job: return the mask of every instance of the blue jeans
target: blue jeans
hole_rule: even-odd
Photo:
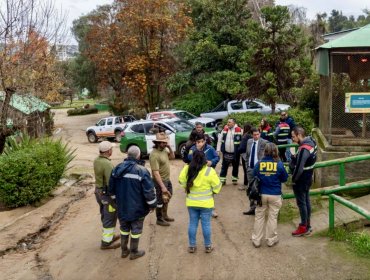
[[[295,185],[293,185],[293,191],[295,195],[296,199],[297,205],[299,209],[301,219],[301,223],[299,224],[307,226],[310,224],[311,208],[310,200],[309,191],[311,184],[310,180],[307,182],[299,182]]]
[[[204,244],[207,248],[207,246],[211,246],[211,224],[212,208],[189,207],[188,206],[189,218],[188,234],[189,242],[189,246],[192,247],[196,247],[196,238],[197,230],[199,222],[199,218],[201,220],[202,230],[203,235],[204,239]]]
[[[291,161],[291,155],[290,146],[288,149],[287,147],[285,153],[286,161],[289,162]],[[293,143],[292,140],[293,139],[288,139],[288,140],[287,144],[291,144]]]

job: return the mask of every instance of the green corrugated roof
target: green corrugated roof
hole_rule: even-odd
[[[367,25],[357,30],[351,32],[337,39],[328,42],[316,48],[317,49],[343,48],[360,47],[370,47],[370,24]]]
[[[38,98],[28,94],[25,95],[13,94],[10,103],[11,106],[16,109],[28,115],[32,113],[37,111],[42,112],[51,107],[49,105]],[[4,93],[0,91],[0,100],[3,101],[4,97]]]

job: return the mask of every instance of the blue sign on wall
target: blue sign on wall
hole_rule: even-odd
[[[370,113],[370,93],[346,93],[345,110],[345,112],[354,113]]]

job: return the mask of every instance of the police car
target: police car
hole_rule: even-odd
[[[132,146],[138,146],[142,155],[149,155],[153,148],[153,141],[156,137],[156,132],[165,132],[168,136],[170,145],[175,154],[182,157],[185,150],[185,145],[194,126],[192,123],[178,118],[170,118],[172,119],[150,120],[145,120],[128,123],[121,134],[120,150],[124,153],[127,152],[128,148]]]

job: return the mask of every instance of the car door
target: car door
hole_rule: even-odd
[[[109,117],[111,118],[107,118],[107,120],[105,128],[105,136],[108,137],[114,137],[114,127],[115,117]],[[118,121],[119,123],[119,120]]]
[[[128,144],[128,146],[135,145],[139,147],[142,154],[146,154],[147,152],[147,150],[145,138],[145,132],[144,125],[141,123],[137,124],[135,124],[131,126],[130,131],[131,129],[131,133],[129,135],[127,132],[126,137],[130,137]]]
[[[156,132],[158,132],[154,122],[149,122],[151,123],[146,123],[144,124],[145,136],[145,142],[147,153],[148,154],[150,154],[153,149],[154,144],[153,141],[154,140],[156,139]]]
[[[162,127],[169,138],[169,142],[170,146],[174,153],[175,152],[176,152],[177,145],[176,144],[176,130],[172,127],[165,123],[162,123],[162,122],[157,125],[160,125]]]
[[[101,119],[96,125],[96,127],[95,132],[98,137],[105,137],[106,129],[106,120],[108,119]]]
[[[232,113],[239,113],[244,112],[246,111],[245,102],[243,101],[231,101],[230,104],[230,108]]]

